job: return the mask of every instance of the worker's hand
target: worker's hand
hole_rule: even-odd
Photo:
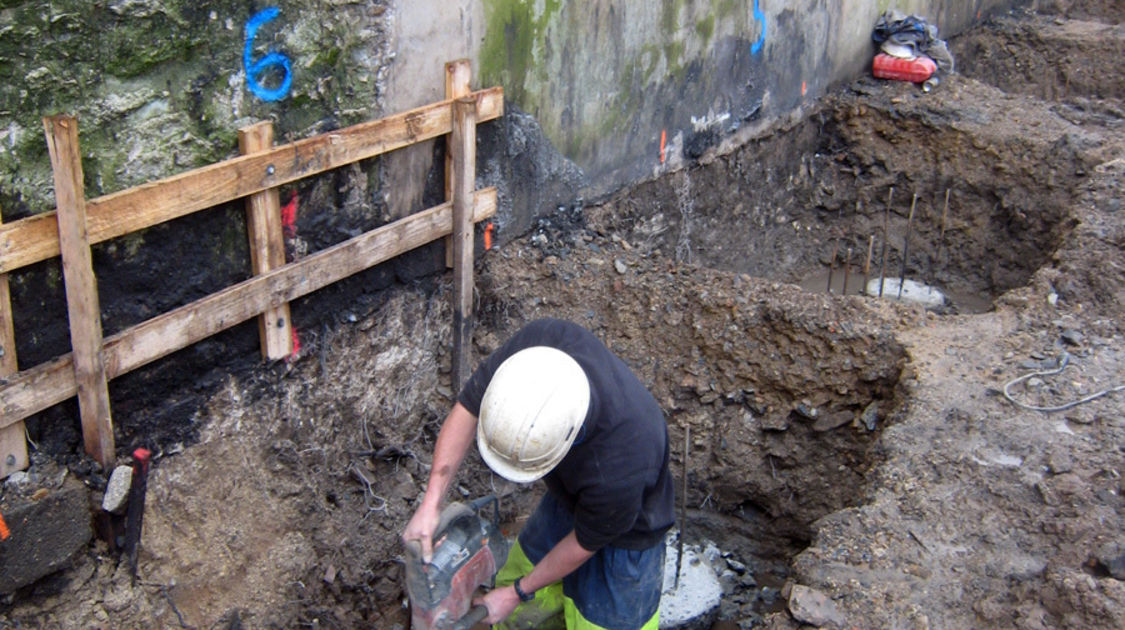
[[[423,561],[428,564],[432,559],[433,536],[439,523],[440,517],[440,509],[432,508],[423,503],[414,514],[404,530],[402,536],[403,544],[417,543],[421,548]]]
[[[490,614],[484,622],[491,625],[499,623],[506,619],[513,612],[520,602],[513,586],[508,586],[494,589],[481,598],[474,599],[474,605],[486,605]]]

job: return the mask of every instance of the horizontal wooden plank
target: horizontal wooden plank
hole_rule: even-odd
[[[87,204],[87,228],[90,243],[97,243],[162,223],[185,215],[413,144],[452,132],[452,100],[446,100],[399,114],[279,146],[271,150],[235,158],[90,200]],[[56,213],[52,211],[0,225],[0,272],[7,272],[59,255]],[[478,103],[477,116],[479,121],[496,119],[503,114],[503,89],[496,87],[472,93]]]
[[[114,378],[256,316],[268,309],[293,300],[451,233],[452,229],[452,202],[447,202],[361,235],[292,263],[240,283],[137,325],[105,339],[103,352],[107,377]],[[12,376],[0,385],[0,429],[77,394],[72,357],[68,354]],[[472,221],[479,222],[494,215],[497,208],[497,189],[489,188],[475,191]]]

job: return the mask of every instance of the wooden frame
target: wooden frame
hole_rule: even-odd
[[[290,354],[288,302],[422,245],[454,234],[457,331],[469,320],[463,304],[472,305],[472,224],[493,216],[497,208],[496,188],[475,190],[475,124],[503,115],[502,87],[469,92],[467,62],[458,61],[455,73],[456,97],[392,116],[276,147],[272,146],[272,128],[264,122],[239,131],[242,156],[91,200],[84,200],[76,119],[64,115],[44,119],[56,182],[58,210],[0,225],[0,282],[13,270],[56,256],[63,255],[73,352],[46,363],[12,374],[0,382],[0,435],[11,435],[27,416],[78,395],[87,452],[107,468],[114,462],[113,431],[107,391],[107,381],[251,318],[260,317],[263,355],[272,360]],[[90,261],[90,245],[245,197],[254,277],[103,339],[97,291]],[[449,135],[457,149],[448,181],[453,182],[450,201],[396,221],[285,265],[277,187],[415,143]],[[10,324],[10,304],[0,298],[0,324]],[[467,341],[455,332],[457,358]],[[14,346],[3,349],[11,355],[10,368],[14,370]]]

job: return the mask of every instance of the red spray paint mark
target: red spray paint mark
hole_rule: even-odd
[[[485,227],[484,232],[484,247],[486,251],[490,250],[492,246],[492,235],[494,228],[493,222],[488,222]]]
[[[807,90],[807,83],[804,81],[802,81],[801,92],[802,97],[806,96]]]
[[[298,194],[294,191],[289,201],[281,209],[281,217],[284,234],[288,238],[294,238],[296,235],[296,228],[295,224],[297,215],[298,201]]]
[[[296,327],[291,327],[291,341],[292,351],[288,358],[289,361],[293,361],[299,358],[301,347],[301,345]]]
[[[4,540],[10,537],[10,531],[1,514],[0,516],[0,540]]]
[[[666,134],[666,130],[662,129],[661,133],[660,144],[660,157],[659,159],[661,164],[665,163]]]

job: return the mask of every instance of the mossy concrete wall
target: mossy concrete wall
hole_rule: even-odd
[[[0,0],[0,206],[5,220],[54,207],[41,116],[65,112],[79,116],[88,197],[93,197],[235,155],[238,127],[269,118],[277,122],[279,141],[312,134],[318,130],[365,120],[379,114],[386,73],[392,58],[386,3],[337,0],[286,0],[268,4],[233,0]],[[260,61],[271,49],[290,61],[292,81],[283,98],[269,102],[251,92],[244,61],[247,24],[253,14],[269,5],[279,7],[278,16],[262,24],[250,44],[251,62]],[[268,64],[252,81],[265,88],[280,88],[284,75],[281,62]]]

